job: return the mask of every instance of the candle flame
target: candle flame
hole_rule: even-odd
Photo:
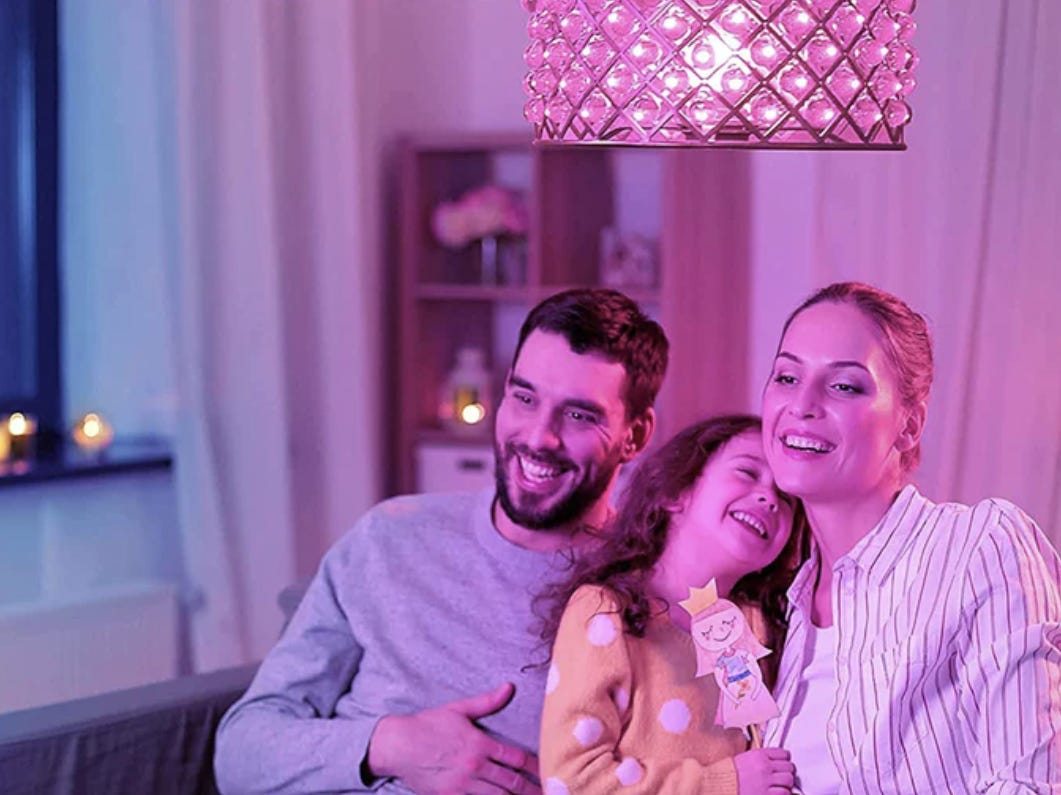
[[[485,407],[481,403],[473,402],[463,407],[460,412],[460,419],[465,423],[469,425],[475,425],[482,421],[486,415]]]

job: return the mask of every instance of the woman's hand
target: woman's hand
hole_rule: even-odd
[[[788,795],[793,789],[795,777],[795,769],[787,750],[778,748],[761,748],[751,750],[738,754],[734,758],[737,775],[739,795]]]

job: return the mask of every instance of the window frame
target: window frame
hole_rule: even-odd
[[[38,453],[46,455],[55,449],[65,433],[61,368],[61,302],[59,272],[59,205],[60,147],[58,15],[57,0],[25,0],[33,79],[34,149],[33,153],[34,193],[33,261],[31,268],[35,274],[34,352],[36,379],[34,394],[18,397],[0,396],[0,415],[20,411],[34,415],[38,422]]]

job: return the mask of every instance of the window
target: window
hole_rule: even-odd
[[[4,0],[0,5],[0,415],[19,410],[36,415],[39,420],[42,446],[57,439],[63,431],[59,339],[58,235],[58,67],[57,12],[55,0]]]

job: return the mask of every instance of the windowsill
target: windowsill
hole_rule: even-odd
[[[0,488],[26,484],[43,483],[115,474],[167,469],[171,468],[173,459],[170,445],[163,440],[117,440],[105,450],[96,454],[87,454],[70,445],[51,455],[24,462],[0,462]]]

